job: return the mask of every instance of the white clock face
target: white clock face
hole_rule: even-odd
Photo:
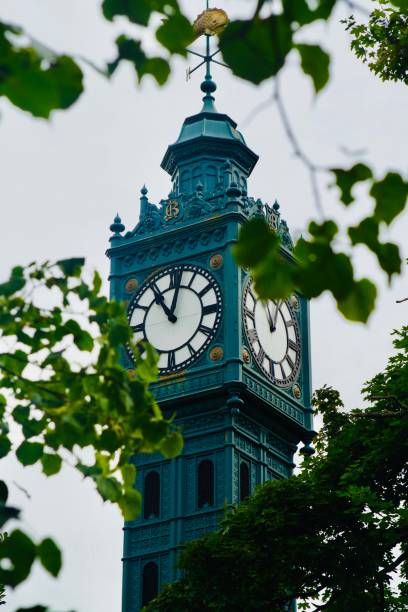
[[[133,342],[146,341],[153,345],[159,355],[158,365],[161,374],[174,372],[185,368],[195,361],[206,349],[214,337],[220,323],[222,308],[221,291],[213,276],[206,270],[197,266],[180,264],[161,270],[151,277],[139,290],[130,303],[128,311],[129,322],[134,332]]]
[[[288,386],[292,384],[299,370],[301,351],[299,326],[295,315],[288,301],[284,300],[279,301],[263,301],[257,298],[253,284],[249,282],[244,294],[243,309],[244,323],[251,351],[256,361],[267,377],[279,386]]]

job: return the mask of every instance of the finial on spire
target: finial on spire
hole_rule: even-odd
[[[187,48],[188,52],[201,58],[202,60],[199,64],[192,69],[187,69],[187,80],[189,80],[192,74],[201,66],[206,65],[206,70],[205,79],[201,84],[201,89],[205,94],[203,100],[204,104],[201,112],[216,112],[214,104],[214,98],[211,94],[218,88],[212,78],[210,68],[211,62],[222,66],[228,68],[226,64],[213,58],[220,52],[220,48],[211,53],[210,44],[210,38],[219,33],[228,25],[229,21],[227,14],[223,9],[209,9],[209,0],[206,0],[206,10],[199,15],[194,22],[193,27],[198,36],[206,35],[206,51],[205,55]]]
[[[114,219],[114,221],[110,226],[110,230],[112,231],[115,236],[119,236],[125,229],[125,227],[120,218],[119,213],[117,213]]]

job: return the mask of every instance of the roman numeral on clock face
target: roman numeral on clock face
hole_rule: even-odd
[[[289,348],[290,348],[297,352],[299,351],[299,347],[296,343],[291,340],[288,340],[288,344]]]
[[[175,353],[175,351],[170,351],[168,354],[168,368],[174,368],[176,364]]]
[[[210,305],[204,306],[202,312],[204,316],[209,314],[216,313],[218,309],[218,307],[217,303],[215,303]]]
[[[136,333],[143,333],[144,331],[144,326],[143,322],[132,327],[132,330]]]
[[[209,283],[202,289],[201,290],[198,294],[201,299],[211,288],[211,284]]]
[[[170,271],[170,284],[168,288],[173,289],[177,287],[181,284],[182,274],[183,276],[183,271],[178,269],[177,269]]]
[[[256,329],[255,328],[248,330],[248,336],[249,340],[253,343],[258,341],[258,334]]]
[[[202,324],[201,323],[197,331],[199,331],[207,336],[211,335],[212,331],[211,328],[208,327]]]

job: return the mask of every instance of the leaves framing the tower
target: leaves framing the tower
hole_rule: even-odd
[[[243,304],[243,316],[246,333],[251,351],[256,362],[266,376],[275,384],[282,387],[291,385],[296,377],[300,368],[301,348],[300,331],[296,316],[288,300],[272,300],[266,301],[260,300],[257,296],[252,282],[249,282],[244,293]]]
[[[206,270],[198,266],[187,264],[181,264],[162,269],[147,279],[129,305],[128,314],[129,323],[134,333],[133,339],[135,343],[149,342],[159,354],[158,366],[161,374],[177,372],[191,365],[207,348],[213,339],[219,327],[222,311],[222,298],[220,289],[214,277]]]

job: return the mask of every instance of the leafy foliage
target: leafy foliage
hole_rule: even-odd
[[[126,520],[134,519],[140,510],[141,496],[134,488],[136,469],[132,462],[136,453],[160,451],[170,459],[182,450],[182,438],[171,422],[165,419],[149,390],[149,383],[157,379],[157,356],[149,346],[143,353],[135,348],[136,359],[135,370],[130,374],[121,364],[121,347],[131,340],[131,330],[127,323],[124,306],[117,302],[110,302],[100,293],[101,280],[97,272],[89,283],[83,270],[84,259],[70,259],[48,264],[14,268],[8,281],[0,285],[0,324],[1,328],[0,377],[0,454],[4,456],[14,451],[22,466],[40,464],[44,474],[50,476],[58,473],[68,452],[83,476],[92,479],[102,499],[117,504]],[[0,568],[0,583],[14,587],[26,579],[36,558],[55,577],[61,569],[61,552],[49,537],[36,545],[28,535],[16,528],[1,546],[0,558],[10,559],[11,569]],[[5,483],[0,481],[0,528],[13,518],[18,518],[19,511],[7,505],[8,491]],[[93,461],[85,463],[81,449],[86,449],[93,454]],[[9,430],[13,422],[13,440],[18,436],[18,443],[13,445]]]
[[[385,370],[364,386],[364,394],[370,404],[368,408],[345,411],[338,392],[327,386],[315,392],[313,404],[323,418],[323,426],[315,441],[316,453],[314,457],[305,457],[301,473],[288,479],[271,481],[259,487],[254,495],[227,514],[219,530],[186,545],[179,562],[185,578],[165,588],[158,598],[145,608],[148,612],[187,612],[199,609],[226,611],[241,610],[280,611],[296,598],[300,609],[313,609],[334,612],[370,610],[399,611],[407,608],[408,536],[407,508],[408,476],[408,326],[394,333],[397,354],[391,357]]]
[[[238,263],[251,268],[257,292],[262,299],[278,299],[287,297],[295,290],[310,298],[317,297],[327,290],[332,294],[341,313],[350,320],[366,322],[375,307],[376,287],[370,279],[355,279],[351,255],[335,250],[339,227],[330,219],[319,224],[313,221],[309,225],[307,235],[299,240],[295,248],[296,265],[292,265],[283,257],[279,237],[263,220],[255,219],[243,226],[235,250],[235,256]],[[376,181],[368,167],[362,164],[356,164],[348,170],[332,169],[343,202],[349,206],[354,200],[352,189],[356,183],[369,181],[371,195],[375,203],[372,215],[361,220],[358,225],[346,228],[351,245],[363,244],[376,255],[381,268],[386,274],[389,280],[401,271],[401,258],[398,246],[392,243],[384,243],[379,239],[381,227],[390,224],[404,209],[408,195],[408,184],[398,173],[388,173],[382,180]]]
[[[344,22],[352,37],[351,47],[357,57],[367,64],[371,71],[385,81],[399,81],[408,85],[408,3],[404,0],[392,0],[392,6],[388,0],[379,0],[380,8],[373,11],[367,24],[358,23],[353,15]]]
[[[0,97],[5,96],[15,105],[37,117],[48,118],[52,109],[67,109],[75,102],[83,91],[82,72],[74,60],[66,55],[58,55],[38,46],[23,46],[24,34],[20,28],[0,22]]]

